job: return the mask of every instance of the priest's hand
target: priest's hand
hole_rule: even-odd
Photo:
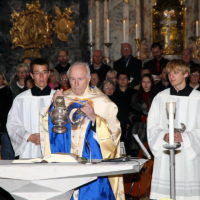
[[[33,133],[35,134],[31,134],[27,140],[29,142],[31,142],[37,145],[41,144],[40,143],[40,134],[38,133]]]
[[[174,142],[177,143],[183,142],[181,133],[179,132],[175,132],[174,135]],[[169,133],[166,133],[163,139],[164,139],[165,142],[169,143]]]
[[[55,102],[55,99],[59,96],[64,96],[63,93],[63,89],[60,89],[56,90],[56,91],[53,96],[52,101]]]
[[[82,113],[83,111],[87,117],[94,123],[96,119],[96,115],[92,106],[87,102],[81,109]]]

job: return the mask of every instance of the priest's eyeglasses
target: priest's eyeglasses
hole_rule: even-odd
[[[33,72],[33,75],[37,76],[41,75],[45,75],[49,74],[49,71],[47,70],[45,71],[37,71]]]

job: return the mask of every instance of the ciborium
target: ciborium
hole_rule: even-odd
[[[55,107],[50,114],[50,115],[52,119],[52,123],[53,121],[54,127],[53,126],[52,131],[56,133],[61,134],[67,131],[67,127],[66,129],[65,124],[67,123],[68,119],[68,114],[67,109],[65,105],[64,97],[63,96],[59,96],[55,99],[54,106]]]

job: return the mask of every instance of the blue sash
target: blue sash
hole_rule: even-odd
[[[115,200],[115,196],[114,195],[109,181],[107,177],[101,177],[96,180],[89,183],[79,188],[79,200]],[[48,121],[48,126],[50,141],[51,152],[54,153],[60,152],[65,153],[70,153],[71,147],[71,123],[68,123],[64,126],[67,128],[67,132],[60,134],[55,133],[52,131],[53,125],[50,115],[49,114]],[[84,141],[82,156],[83,157],[89,160],[90,158],[95,159],[102,159],[102,156],[99,144],[98,143],[94,138],[93,135],[94,134],[92,130],[91,129],[91,122],[90,122],[87,128]],[[80,104],[75,103],[74,106],[76,107],[80,107]],[[53,108],[53,106],[52,105],[49,110],[50,113]],[[74,200],[73,196],[70,200]]]

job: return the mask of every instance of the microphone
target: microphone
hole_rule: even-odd
[[[132,130],[132,135],[142,150],[145,156],[150,160],[151,159],[151,155],[150,154],[147,150],[145,146],[143,144],[138,136],[137,132],[136,134],[136,130],[134,127]]]

